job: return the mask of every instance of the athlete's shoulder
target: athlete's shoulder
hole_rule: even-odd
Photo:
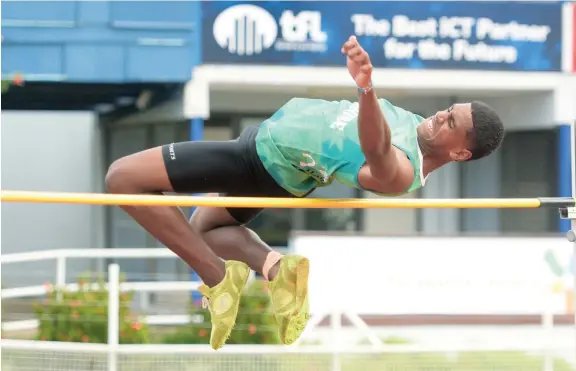
[[[311,115],[322,116],[327,114],[334,113],[347,108],[353,104],[348,101],[332,101],[314,98],[293,97],[278,110],[285,114],[307,116]]]
[[[279,109],[284,110],[298,110],[300,106],[301,107],[308,107],[317,105],[322,102],[322,101],[323,100],[298,97],[292,97],[294,98],[290,98],[285,104],[284,102],[283,106]]]
[[[318,105],[327,104],[335,104],[346,103],[351,104],[351,102],[349,101],[344,100],[340,101],[333,101],[317,98],[310,98],[296,97],[292,97],[286,104],[292,103],[309,104],[320,104]]]
[[[383,98],[379,98],[378,101],[380,106],[384,113],[387,117],[392,115],[395,119],[403,122],[404,123],[409,122],[416,125],[425,119],[423,117],[415,113],[393,104],[389,101]]]

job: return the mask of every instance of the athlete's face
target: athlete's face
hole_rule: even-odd
[[[426,119],[418,126],[417,131],[420,144],[428,155],[440,156],[452,161],[463,161],[468,159],[472,155],[468,149],[470,142],[470,134],[473,128],[471,106],[470,102],[461,104],[455,104],[447,109],[436,113],[436,114]]]

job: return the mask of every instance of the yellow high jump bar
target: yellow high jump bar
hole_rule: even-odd
[[[576,206],[576,199],[572,198],[500,198],[450,199],[415,199],[393,198],[371,199],[330,199],[308,198],[272,198],[238,197],[189,196],[157,195],[137,195],[86,193],[69,193],[2,190],[1,195],[1,202],[51,203],[115,205],[150,206],[192,206],[258,208],[420,208],[508,208],[571,207]]]

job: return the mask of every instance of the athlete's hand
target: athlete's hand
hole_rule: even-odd
[[[368,54],[360,45],[355,36],[351,36],[344,44],[341,51],[347,56],[347,67],[350,74],[356,83],[358,87],[363,88],[370,87],[372,71],[373,68]]]

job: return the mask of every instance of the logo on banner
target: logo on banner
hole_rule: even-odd
[[[213,33],[216,41],[220,47],[226,49],[231,53],[241,55],[245,55],[260,54],[262,51],[271,47],[276,39],[278,31],[276,21],[270,13],[260,7],[252,5],[237,5],[229,8],[220,13],[216,18],[213,27]]]
[[[284,11],[278,21],[266,10],[258,6],[246,4],[242,4],[227,8],[216,17],[213,27],[214,38],[219,46],[233,54],[248,56],[258,54],[273,47],[278,51],[323,52],[326,48],[327,34],[321,30],[321,13],[316,11],[302,11],[297,14],[290,10]],[[277,38],[280,30],[281,37]]]

